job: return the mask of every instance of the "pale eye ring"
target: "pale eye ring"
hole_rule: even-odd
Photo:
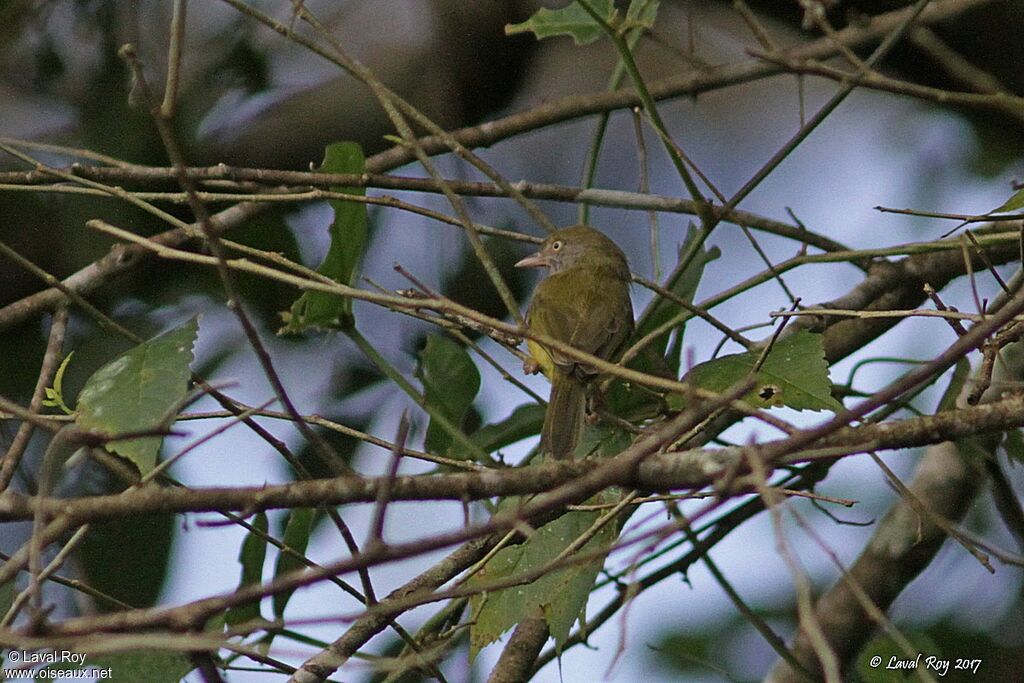
[[[551,247],[552,251],[557,251],[561,249],[563,243],[559,240],[557,240],[552,243]]]

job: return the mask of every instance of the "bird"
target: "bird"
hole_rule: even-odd
[[[626,255],[613,241],[597,229],[582,224],[553,231],[545,240],[537,252],[518,261],[515,266],[521,268],[544,268],[548,271],[535,290],[527,310],[526,325],[530,331],[548,336],[605,360],[614,360],[632,334],[635,325],[629,289],[631,277]],[[571,458],[581,435],[585,416],[587,383],[599,373],[596,368],[530,339],[526,342],[532,359],[523,365],[526,371],[542,371],[551,383],[551,392],[541,434],[541,450],[557,459]]]

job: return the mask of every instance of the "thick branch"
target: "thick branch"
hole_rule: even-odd
[[[0,496],[0,521],[30,520],[38,509],[48,516],[61,516],[78,523],[146,514],[225,511],[230,510],[252,512],[271,509],[375,502],[381,486],[390,486],[390,501],[445,500],[462,501],[545,492],[577,480],[594,470],[593,460],[551,462],[527,467],[432,475],[369,478],[360,480],[344,477],[261,487],[178,489],[152,487],[134,488],[117,495],[70,499],[28,497],[8,491]],[[789,465],[869,450],[918,447],[995,431],[1003,431],[1024,425],[1024,397],[1014,396],[1000,401],[922,417],[842,429],[800,451],[779,460],[777,465]],[[704,449],[653,454],[635,468],[619,468],[606,484],[656,491],[712,485],[719,474],[766,451],[782,452],[789,441],[800,438],[804,432],[797,432],[788,438],[742,448]]]
[[[923,284],[928,283],[938,291],[965,272],[964,254],[955,250],[914,255],[896,262],[880,261],[873,265],[868,276],[852,290],[842,296],[821,306],[840,309],[883,310],[916,308],[927,299]],[[824,341],[826,359],[832,363],[844,358],[898,324],[900,319],[829,319],[816,321],[808,318],[793,324],[803,327],[826,326]],[[986,256],[995,263],[1004,263],[1019,257],[1018,245],[1008,244],[986,248]],[[984,262],[972,252],[972,268],[979,270],[985,267]]]
[[[830,648],[845,667],[851,666],[856,655],[874,634],[875,624],[865,608],[858,589],[851,587],[853,581],[879,609],[886,610],[912,579],[928,566],[946,539],[946,533],[927,516],[922,515],[902,498],[889,511],[849,573],[816,602],[814,616],[826,636]],[[929,449],[921,461],[910,488],[914,495],[935,514],[951,521],[963,519],[982,482],[980,463],[960,451],[955,443],[945,443]],[[792,653],[807,669],[821,676],[820,663],[806,634],[801,630],[792,647]],[[781,660],[766,680],[772,683],[802,683],[805,679]]]

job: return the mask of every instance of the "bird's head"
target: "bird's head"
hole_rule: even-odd
[[[520,268],[533,267],[547,268],[552,274],[580,266],[600,268],[611,268],[628,279],[629,273],[626,257],[619,247],[609,238],[595,228],[579,225],[555,231],[544,241],[537,252],[517,262],[515,266]]]

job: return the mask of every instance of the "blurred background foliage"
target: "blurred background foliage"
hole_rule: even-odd
[[[527,36],[505,37],[504,25],[525,20],[541,3],[534,0],[349,0],[345,2],[305,2],[379,78],[447,129],[468,126],[562,96],[602,90],[615,59],[607,43],[577,49],[567,40],[539,42]],[[191,2],[184,71],[175,124],[190,162],[304,170],[321,159],[325,145],[338,140],[358,141],[368,156],[390,147],[390,125],[367,91],[323,61],[217,2]],[[163,0],[8,0],[0,4],[0,135],[87,149],[134,163],[166,166],[167,159],[148,113],[134,105],[133,85],[117,50],[133,42],[153,83],[163,82],[171,4]],[[156,218],[118,202],[75,196],[0,191],[0,239],[57,277],[65,277],[107,252],[111,240],[82,227],[87,218],[100,218],[147,235],[165,228]],[[373,209],[367,273],[386,277],[394,259],[412,265],[454,300],[500,318],[504,310],[487,277],[455,231]],[[944,110],[936,104],[914,103],[903,113],[921,112],[919,126],[937,125],[936,151],[924,156],[944,171],[907,164],[908,186],[954,167],[958,173],[1000,179],[1021,172],[1024,119],[980,110]],[[729,1],[665,1],[657,26],[638,49],[643,72],[650,79],[744,57],[749,40]],[[91,297],[93,303],[145,338],[224,299],[214,272],[162,261],[157,268],[139,268]],[[678,624],[670,611],[657,618],[660,640],[633,645],[655,651],[658,675],[677,680],[709,677],[708,663],[727,667],[734,679],[747,680],[774,658],[736,615],[713,622],[690,615]],[[314,363],[317,371],[303,391],[317,409],[351,426],[370,431],[392,389],[344,340],[283,338],[273,343],[295,369]],[[175,524],[160,517],[133,537],[111,523],[93,533],[80,559],[87,578],[136,607],[154,603],[165,578]],[[985,2],[934,30],[948,46],[1017,95],[1024,95],[1024,1]],[[696,119],[667,104],[670,121],[686,120],[683,141],[710,139],[709,164],[726,171],[748,152],[734,131],[777,130],[793,125],[798,91],[791,80],[784,85],[787,111],[755,106],[756,91],[746,86],[698,97]],[[986,680],[1014,680],[1024,662],[1020,591],[1003,593],[1017,602],[989,620],[957,621],[947,612],[905,610],[909,623],[953,656],[973,653],[986,659]],[[566,136],[560,129],[541,131],[484,153],[512,178],[578,183],[590,133],[586,126]],[[266,212],[231,234],[233,239],[316,266],[324,247],[323,210],[308,206]],[[21,401],[30,397],[45,344],[46,325],[37,319],[0,331],[0,394]],[[90,372],[128,346],[76,315],[68,345],[77,352],[65,383],[73,397]],[[208,338],[196,369],[205,376],[246,374],[238,354],[249,350],[225,316],[208,320],[202,334]],[[411,371],[428,328],[411,321],[384,325],[381,312],[357,305],[370,333]],[[279,284],[239,275],[245,301],[268,335],[276,330],[295,293]],[[964,84],[907,41],[885,63],[886,72],[935,87],[960,89]],[[807,38],[799,2],[749,0],[749,4],[785,45]],[[604,187],[636,189],[636,164],[629,134],[605,150],[597,182]],[[866,16],[910,4],[896,0],[830,0],[824,3],[833,26],[857,25]],[[0,307],[42,288],[37,280],[9,262],[0,263]],[[524,250],[506,241],[488,240],[488,250],[522,302],[531,283],[510,267]],[[518,210],[471,198],[469,205],[494,226],[527,226]],[[783,631],[793,624],[786,590],[756,607]],[[886,115],[883,98],[873,98],[844,126]],[[865,227],[844,222],[839,204],[830,236],[844,241]],[[558,223],[572,222],[573,206],[541,203]],[[331,435],[331,446],[353,459],[362,443]],[[289,2],[253,2],[287,22]],[[450,177],[470,173],[453,159],[438,161]],[[642,254],[645,236],[612,232]],[[137,547],[148,548],[143,566],[132,566]],[[23,169],[15,159],[0,158],[1,170]],[[32,488],[31,474],[23,472],[17,486]],[[315,458],[303,456],[304,463],[322,477]],[[41,158],[61,166],[62,157],[39,152]],[[834,164],[825,174],[847,174],[850,169]],[[469,419],[480,421],[489,408],[485,403]],[[180,207],[169,210],[182,219],[190,215]],[[639,257],[636,270],[652,265]],[[611,224],[622,214],[605,213]]]

